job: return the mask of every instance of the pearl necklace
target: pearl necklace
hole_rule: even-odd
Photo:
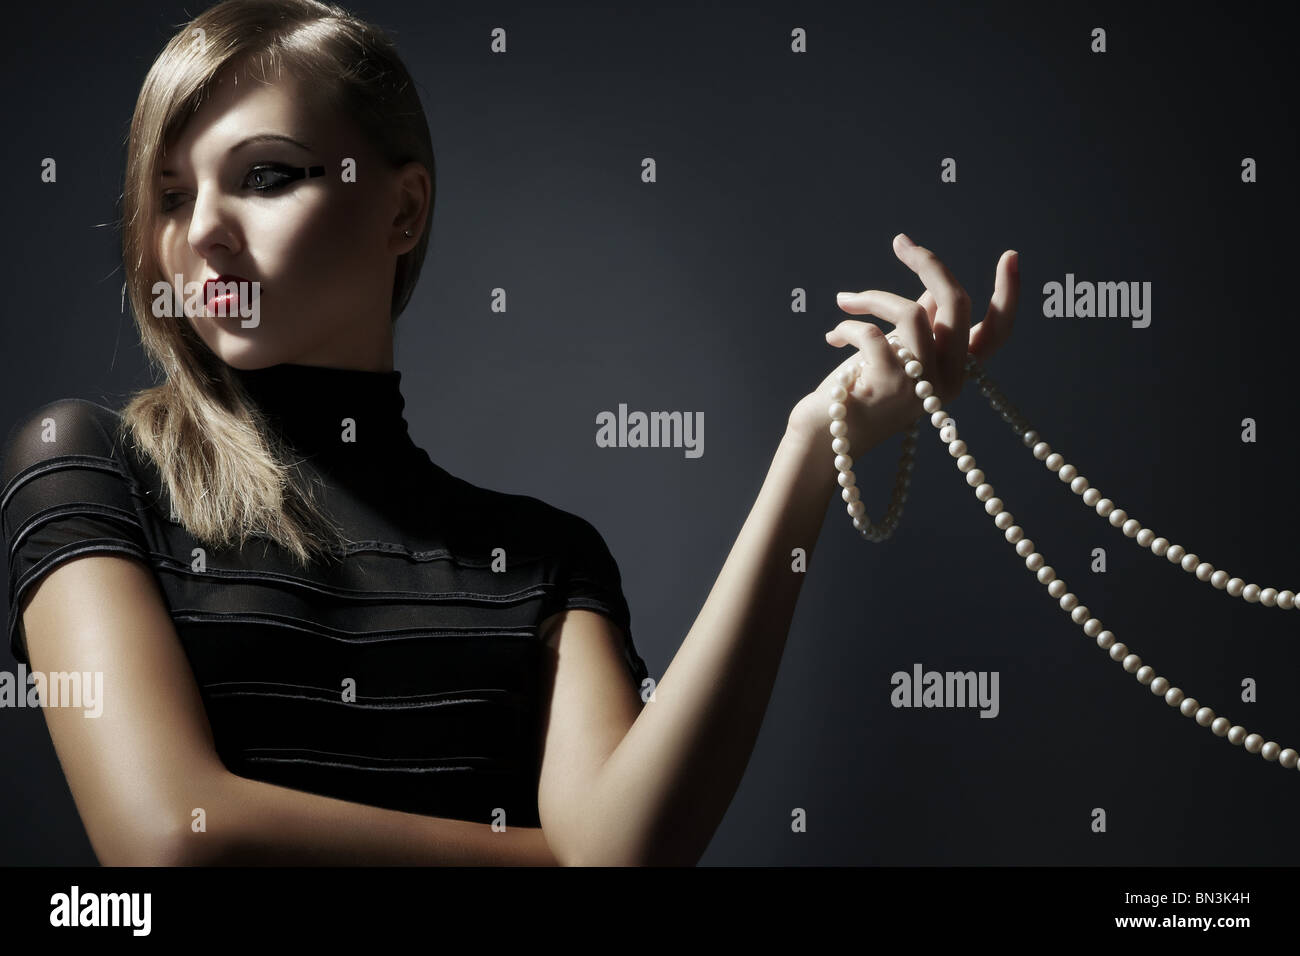
[[[915,391],[948,450],[985,509],[1025,563],[1076,624],[1129,673],[1169,705],[1235,745],[1288,769],[1300,766],[1300,754],[1233,723],[1173,686],[1103,626],[1065,585],[997,497],[962,440],[957,439],[956,422],[943,409],[931,383],[921,378],[923,367],[892,333],[888,338],[910,377],[917,380]],[[965,377],[974,376],[993,409],[1016,431],[1025,446],[1089,506],[1139,545],[1195,574],[1196,579],[1249,602],[1290,609],[1296,606],[1296,595],[1290,590],[1261,589],[1219,570],[1140,524],[1097,490],[1031,429],[1023,416],[1005,399],[973,357],[967,355]],[[905,436],[891,503],[880,526],[874,525],[866,515],[853,471],[847,432],[845,402],[859,372],[851,369],[842,372],[831,392],[830,431],[841,493],[854,526],[864,539],[879,543],[890,537],[901,515],[914,463],[919,416]]]

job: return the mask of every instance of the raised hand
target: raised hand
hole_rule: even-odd
[[[845,313],[875,315],[894,326],[888,336],[908,348],[923,365],[922,377],[930,381],[945,406],[961,392],[967,353],[985,363],[1012,334],[1020,288],[1017,252],[1005,251],[997,264],[994,293],[983,321],[972,330],[970,326],[971,298],[935,254],[899,233],[892,242],[897,257],[920,277],[926,288],[918,301],[880,290],[839,294],[838,304]],[[870,322],[845,320],[825,335],[829,344],[836,347],[855,345],[858,350],[839,364],[813,392],[801,399],[791,414],[788,427],[798,434],[825,438],[829,447],[830,393],[843,370],[858,370],[857,379],[845,400],[850,454],[857,456],[911,424],[923,412],[922,399],[915,394],[915,380],[908,376],[885,332]]]

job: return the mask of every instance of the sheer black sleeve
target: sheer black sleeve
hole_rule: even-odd
[[[621,628],[624,640],[623,649],[625,660],[638,687],[648,675],[647,667],[637,651],[632,638],[629,607],[623,591],[620,570],[601,534],[587,521],[575,515],[569,515],[569,525],[565,549],[564,585],[562,607],[591,610],[609,617]]]
[[[29,664],[21,617],[24,600],[45,574],[69,560],[92,552],[135,557],[148,564],[149,548],[135,500],[135,482],[122,463],[114,433],[118,413],[82,399],[64,399],[42,407],[11,428],[4,444],[2,482],[0,486],[0,518],[8,564],[8,634],[11,651],[18,661]]]

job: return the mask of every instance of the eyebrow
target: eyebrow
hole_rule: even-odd
[[[284,134],[272,133],[267,132],[251,135],[239,141],[228,150],[228,154],[233,153],[247,146],[265,142],[277,142],[286,143],[308,152],[312,151],[310,146]],[[159,172],[162,177],[175,177],[177,173],[169,169],[164,169]]]

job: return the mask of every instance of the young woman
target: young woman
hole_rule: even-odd
[[[634,645],[617,565],[595,527],[538,499],[477,488],[437,467],[408,437],[391,327],[409,300],[428,242],[435,186],[434,155],[413,81],[383,33],[339,8],[304,0],[226,0],[203,13],[172,37],[146,76],[131,125],[124,194],[124,257],[130,297],[145,349],[164,378],[115,411],[78,399],[48,404],[11,429],[0,505],[10,561],[10,639],[15,655],[37,672],[103,673],[103,716],[47,706],[46,722],[95,852],[103,864],[302,863],[559,864],[694,864],[707,846],[742,777],[767,705],[803,576],[790,570],[792,548],[812,552],[836,482],[829,430],[830,395],[843,369],[858,369],[846,415],[852,454],[860,455],[921,415],[921,402],[892,345],[875,325],[847,319],[826,335],[831,346],[857,348],[793,409],[759,495],[699,616],[654,689]],[[875,290],[841,302],[845,312],[880,316],[921,361],[945,404],[959,393],[967,350],[986,360],[1010,333],[1019,289],[1012,251],[1000,259],[990,313],[971,331],[968,296],[933,254],[897,236],[894,251],[927,285],[919,302]]]

